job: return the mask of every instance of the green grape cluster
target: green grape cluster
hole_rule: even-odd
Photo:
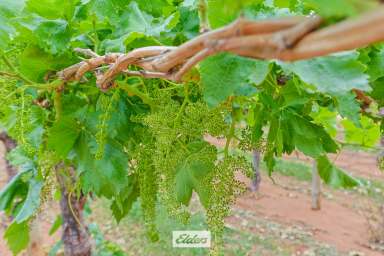
[[[44,207],[45,204],[53,199],[53,195],[56,187],[57,187],[57,183],[55,177],[55,169],[57,165],[58,161],[57,157],[56,157],[55,153],[49,151],[41,150],[38,156],[38,171],[43,180],[43,186],[40,195],[40,208]]]
[[[268,148],[268,144],[265,138],[262,137],[255,141],[253,141],[252,137],[253,137],[251,128],[247,126],[246,128],[242,129],[241,134],[241,138],[238,146],[240,150],[244,151],[248,151],[257,150],[262,153],[266,152]]]
[[[152,196],[157,193],[161,203],[165,205],[170,215],[178,219],[182,222],[186,222],[190,219],[190,214],[186,206],[176,200],[175,181],[178,166],[187,159],[192,162],[198,162],[214,165],[217,157],[217,149],[213,146],[205,147],[198,152],[191,153],[188,145],[196,141],[202,141],[205,134],[218,135],[222,135],[228,128],[228,124],[224,121],[225,109],[219,108],[210,109],[205,103],[199,100],[190,100],[185,104],[185,99],[176,98],[174,94],[168,91],[154,90],[152,93],[157,106],[156,110],[147,115],[131,118],[132,121],[138,122],[142,123],[149,134],[143,135],[148,139],[141,139],[142,145],[135,150],[142,153],[134,155],[137,160],[141,185],[140,197],[143,204],[144,218],[150,219],[154,219],[155,209],[154,203],[156,197]],[[152,205],[147,208],[146,205]]]
[[[235,201],[236,197],[246,191],[246,185],[235,178],[235,172],[238,171],[247,172],[251,170],[251,166],[245,158],[228,156],[219,162],[208,180],[209,184],[211,184],[210,199],[209,205],[207,211],[207,222],[214,238],[215,244],[212,250],[212,254],[215,255],[219,254],[219,250],[222,245],[222,238],[224,230],[224,220],[230,213],[230,207]]]
[[[16,85],[16,81],[11,79],[7,79],[0,77],[0,97],[2,100],[2,105],[0,108],[0,112],[4,111],[7,108],[14,103],[17,98],[17,94],[16,93],[17,89]]]
[[[156,206],[158,185],[157,182],[157,176],[154,169],[152,165],[151,156],[152,149],[147,149],[146,145],[141,145],[137,155],[136,155],[138,163],[136,167],[139,179],[140,194],[140,198],[141,204],[143,211],[143,215],[147,231],[148,236],[151,241],[155,241],[159,240],[155,222],[156,218]]]
[[[10,132],[16,136],[17,141],[18,145],[22,147],[24,152],[30,157],[33,158],[34,154],[36,153],[36,149],[32,146],[28,138],[28,133],[30,133],[32,128],[31,120],[33,120],[31,106],[33,102],[32,96],[27,94],[23,91],[22,91],[18,100],[14,102],[16,110],[16,122],[10,131]]]
[[[112,96],[107,95],[103,94],[100,95],[97,105],[98,110],[102,112],[101,113],[99,117],[99,122],[97,126],[96,141],[98,145],[98,147],[97,151],[95,155],[95,158],[99,160],[102,158],[104,153],[107,136],[108,122],[110,120],[112,112],[113,112],[115,104],[119,99],[120,95],[118,90],[114,90]]]
[[[167,208],[170,214],[180,218],[186,214],[180,209],[180,205],[176,201],[173,182],[176,174],[175,170],[178,162],[180,162],[183,158],[185,149],[183,148],[184,144],[182,130],[174,127],[174,121],[177,115],[177,107],[170,105],[158,112],[145,117],[144,123],[149,127],[154,140],[152,158],[153,164],[159,179],[159,196],[161,200]]]
[[[203,102],[198,99],[194,101],[190,100],[184,105],[182,100],[175,100],[170,92],[157,92],[156,97],[159,106],[158,110],[142,118],[142,122],[152,135],[150,150],[145,150],[151,154],[158,181],[158,187],[159,199],[167,208],[170,214],[182,221],[188,221],[190,215],[186,208],[176,200],[175,185],[175,178],[178,165],[187,159],[192,162],[198,162],[214,166],[214,170],[205,178],[206,187],[210,187],[207,209],[208,224],[215,238],[216,249],[220,247],[224,224],[224,218],[229,215],[230,206],[238,195],[245,191],[245,186],[235,178],[235,170],[251,172],[251,166],[245,158],[235,157],[227,157],[221,161],[217,161],[217,149],[212,145],[192,154],[187,146],[195,141],[203,140],[205,134],[216,136],[221,136],[229,130],[229,126],[224,117],[229,113],[227,108],[221,107],[211,109]]]

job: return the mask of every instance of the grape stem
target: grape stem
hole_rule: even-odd
[[[149,105],[152,108],[150,109],[155,109],[156,107],[154,101],[153,103],[153,99],[146,94],[137,89],[136,87],[132,86],[120,81],[117,81],[118,87],[124,90],[128,93],[135,95],[141,99],[144,103]]]
[[[204,33],[209,31],[210,30],[210,26],[208,16],[207,0],[199,0],[198,8],[200,20],[200,33]]]
[[[32,84],[34,83],[26,77],[20,72],[19,71],[11,62],[6,56],[4,53],[2,56],[1,54],[1,58],[3,61],[9,68],[13,73],[12,76],[17,77],[27,83]],[[7,73],[3,72],[3,75],[10,75],[10,73]]]
[[[235,130],[235,123],[236,123],[234,119],[234,117],[232,114],[232,119],[230,128],[228,134],[226,138],[226,142],[224,150],[224,155],[226,159],[229,155],[229,148],[231,141],[234,136]]]
[[[174,121],[174,126],[175,128],[180,119],[183,112],[184,112],[187,105],[189,101],[189,87],[187,83],[184,88],[185,97],[178,113]]]

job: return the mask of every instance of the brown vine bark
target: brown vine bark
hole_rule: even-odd
[[[312,174],[312,178],[311,199],[312,199],[311,204],[311,209],[314,210],[320,210],[321,208],[321,181],[318,170],[317,165],[317,161],[315,160],[313,160]]]
[[[252,181],[251,187],[251,191],[254,192],[258,192],[260,187],[261,179],[260,163],[261,155],[260,151],[256,149],[254,149],[253,152],[253,165],[254,177]]]
[[[99,88],[106,90],[112,86],[114,77],[121,73],[149,78],[160,78],[172,80],[177,82],[181,80],[184,74],[201,61],[210,56],[222,52],[228,52],[242,56],[259,59],[277,59],[285,61],[294,61],[327,55],[332,53],[354,49],[378,42],[384,41],[384,7],[381,7],[356,19],[347,20],[334,25],[318,29],[322,22],[321,18],[317,16],[301,17],[291,17],[278,19],[255,21],[240,18],[231,24],[221,28],[204,33],[189,41],[177,47],[165,46],[155,46],[139,48],[127,53],[115,53],[99,56],[89,50],[81,50],[82,54],[88,55],[90,59],[71,66],[59,72],[58,75],[63,81],[80,80],[87,71],[95,71]],[[143,69],[140,71],[128,71],[129,66],[135,66]],[[98,67],[108,65],[108,69],[104,74]]]
[[[382,148],[381,152],[379,154],[379,160],[380,166],[381,168],[383,164],[382,162],[384,158],[384,136],[383,133],[381,139],[380,144]],[[384,243],[384,202],[381,206],[381,232],[383,241],[380,242]],[[380,115],[383,119],[384,118],[384,107],[380,109]],[[382,171],[384,171],[383,169]]]
[[[67,172],[63,171],[65,169],[59,167],[56,172],[61,191],[61,195],[60,206],[63,220],[62,229],[62,240],[64,244],[64,256],[90,256],[92,251],[91,239],[83,217],[83,209],[86,201],[86,197],[83,193],[78,197],[70,192],[68,188],[68,184],[75,184],[75,174],[73,168],[66,168]]]
[[[7,173],[8,178],[9,182],[17,173],[17,172],[16,168],[13,167],[6,158],[6,154],[16,147],[16,142],[11,138],[10,138],[6,132],[1,132],[0,135],[0,140],[3,144],[5,148],[5,165],[6,163],[5,169]]]

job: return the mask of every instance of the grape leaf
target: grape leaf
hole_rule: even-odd
[[[361,124],[359,123],[360,117],[360,105],[357,101],[356,99],[356,95],[352,92],[348,92],[344,94],[335,95],[338,102],[338,109],[341,116],[347,118],[353,122],[357,127]]]
[[[11,210],[10,207],[11,209],[12,202],[16,196],[23,198],[26,196],[28,187],[22,180],[22,178],[25,173],[24,171],[21,171],[13,177],[11,181],[7,183],[7,184],[0,192],[0,210],[3,211]]]
[[[380,129],[379,124],[377,124],[371,119],[365,116],[361,116],[361,127],[356,127],[352,121],[346,119],[341,122],[344,128],[345,132],[345,142],[353,144],[357,144],[368,147],[372,147],[376,145],[379,141],[380,137]]]
[[[68,27],[68,23],[63,20],[45,20],[40,22],[39,22],[38,26],[33,31],[34,36],[36,36],[39,46],[48,52],[52,54],[62,54],[68,49],[71,35]]]
[[[40,16],[44,17],[48,19],[63,19],[70,20],[73,16],[76,6],[81,0],[68,0],[64,1],[58,0],[27,0],[26,8],[29,12],[38,14]]]
[[[292,63],[280,63],[283,68],[296,74],[306,83],[313,85],[321,92],[327,93],[338,94],[347,92],[355,88],[364,91],[369,91],[370,89],[368,81],[368,76],[364,74],[365,66],[357,60],[358,56],[357,52],[346,52],[324,57],[320,57],[308,60],[297,61]]]
[[[8,241],[7,242],[8,246],[14,254],[15,255],[16,255],[20,252],[27,247],[30,238],[29,233],[29,226],[27,221],[20,223],[13,221],[12,223],[7,229],[4,234],[4,239]]]
[[[173,13],[165,19],[156,19],[151,15],[141,10],[136,2],[131,2],[126,11],[120,16],[116,25],[117,30],[116,31],[116,35],[124,35],[129,34],[133,32],[139,32],[149,36],[160,36],[160,33],[168,31],[174,27],[178,22],[179,16],[178,12]]]
[[[134,202],[136,201],[140,194],[140,190],[138,184],[138,183],[131,175],[129,178],[129,183],[124,189],[118,196],[116,196],[111,205],[111,208],[113,215],[118,223],[128,214],[131,209]]]
[[[204,153],[203,151],[205,147],[210,147],[210,145],[205,142],[193,142],[188,145],[188,147],[191,151],[191,155],[187,156],[184,161],[180,163],[177,167],[176,172],[175,182],[176,198],[179,202],[185,205],[188,205],[192,196],[193,189],[199,196],[200,200],[204,207],[207,207],[209,199],[208,188],[205,179],[209,173],[213,170],[214,166],[212,161],[209,160],[210,157],[216,157]],[[200,153],[203,156],[199,156]]]
[[[375,81],[376,82],[371,83],[372,91],[370,94],[371,97],[376,100],[379,105],[380,106],[384,106],[384,78],[381,78]]]
[[[25,201],[24,202],[22,207],[18,213],[15,218],[16,223],[21,223],[28,220],[29,218],[35,214],[38,209],[40,205],[40,194],[43,184],[43,182],[35,179],[30,179],[29,184],[28,193]]]
[[[299,115],[290,113],[289,112],[284,114],[284,121],[287,122],[288,128],[291,133],[292,139],[295,146],[302,152],[306,155],[316,158],[325,153],[335,153],[338,149],[337,145],[325,130],[323,127]]]
[[[361,185],[361,181],[351,176],[342,170],[338,168],[333,164],[330,161],[327,156],[322,156],[317,159],[317,167],[319,174],[321,178],[326,184],[335,188],[350,188],[354,187],[359,186]]]
[[[367,73],[369,74],[370,78],[371,81],[375,81],[380,78],[383,77],[384,77],[384,48],[383,48],[379,50],[374,50],[370,55],[370,61],[368,64],[368,68]]]
[[[16,32],[12,25],[10,25],[4,17],[0,16],[0,49],[1,49],[5,50],[8,45],[9,42]]]
[[[198,13],[197,9],[186,7],[187,6],[183,6],[179,8],[180,16],[180,20],[176,27],[172,30],[177,32],[175,39],[175,44],[177,45],[183,42],[188,39],[191,39],[195,37],[199,34],[199,29],[200,25]],[[178,42],[180,39],[180,43]]]
[[[74,145],[78,137],[80,132],[80,128],[75,119],[69,116],[64,116],[57,121],[49,131],[49,136],[47,142],[48,148],[56,152],[60,157],[65,158],[68,154]]]
[[[185,205],[189,205],[192,194],[193,189],[198,193],[200,200],[204,206],[208,206],[208,189],[204,186],[203,181],[204,177],[212,170],[212,166],[211,166],[205,162],[196,160],[197,161],[183,163],[182,165],[177,168],[176,183],[176,190],[177,200]]]
[[[217,28],[225,25],[231,22],[240,16],[243,9],[247,6],[253,4],[262,3],[262,0],[240,0],[236,1],[230,0],[207,0],[208,4],[208,16],[210,24],[213,28]]]
[[[128,183],[128,163],[126,159],[126,155],[121,147],[114,142],[106,143],[105,150],[102,159],[96,161],[92,148],[96,148],[95,141],[82,131],[75,145],[75,149],[77,162],[77,169],[81,176],[82,186],[85,191],[91,191],[100,196],[104,196],[110,198],[120,193]]]
[[[59,57],[57,56],[53,57],[53,56],[34,46],[30,46],[25,49],[21,55],[19,59],[20,63],[20,71],[26,76],[30,79],[38,82],[43,81],[44,75],[49,71],[57,71],[61,68],[72,64],[73,60],[70,56],[64,55]]]
[[[115,24],[115,23],[119,18],[119,12],[122,8],[122,5],[119,4],[118,1],[103,0],[94,0],[89,3],[89,11],[91,15],[95,15],[99,21],[103,21],[108,20],[111,24]],[[127,4],[126,1],[122,1],[123,4]]]
[[[24,8],[25,2],[24,0],[4,0],[0,1],[0,49],[5,49],[8,45],[8,44],[15,35],[16,34],[16,30],[14,28],[12,23],[12,19],[18,16]]]
[[[208,58],[200,64],[201,80],[204,87],[204,97],[207,103],[211,106],[215,106],[226,99],[227,97],[235,94],[246,87],[251,83],[259,84],[264,81],[269,71],[269,62],[255,60],[236,56],[229,54],[220,54]]]
[[[17,174],[22,174],[29,171],[34,169],[35,165],[34,160],[29,157],[25,151],[22,146],[19,145],[14,149],[7,154],[7,159],[10,163],[12,165],[18,168],[20,172]]]
[[[140,9],[157,17],[162,16],[160,15],[164,14],[164,10],[171,9],[172,9],[171,1],[163,0],[139,0],[138,3],[140,7]]]
[[[314,122],[322,126],[323,126],[327,133],[331,135],[334,139],[336,137],[337,133],[337,113],[329,110],[328,108],[320,107],[317,112],[313,112],[311,116],[314,118]]]
[[[310,8],[315,10],[319,14],[324,17],[333,17],[331,16],[339,17],[354,16],[362,12],[372,9],[377,5],[377,1],[369,0],[362,1],[358,0],[340,0],[336,1],[330,0],[320,0],[322,1],[314,0],[304,0],[305,5]]]

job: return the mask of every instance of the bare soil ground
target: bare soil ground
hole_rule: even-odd
[[[361,252],[362,255],[370,255],[375,256],[383,255],[383,253],[373,251],[369,247],[369,240],[370,234],[367,225],[366,219],[362,212],[367,204],[367,200],[356,196],[326,189],[324,192],[333,196],[322,199],[322,209],[319,211],[314,211],[310,209],[311,202],[310,191],[307,183],[302,183],[295,181],[291,178],[275,175],[276,185],[268,177],[264,177],[259,194],[249,192],[237,200],[236,207],[243,210],[256,213],[256,216],[261,216],[271,221],[277,222],[285,226],[289,226],[300,227],[316,240],[336,247],[340,253]],[[237,222],[236,218],[229,218],[230,223]],[[303,248],[297,248],[296,254]]]
[[[375,256],[384,255],[384,253],[370,248],[370,234],[367,223],[366,213],[371,205],[376,204],[371,198],[353,191],[334,190],[327,188],[323,189],[322,207],[321,211],[311,211],[310,206],[310,186],[308,182],[303,182],[291,177],[274,174],[275,185],[268,177],[264,176],[258,193],[248,192],[238,199],[234,207],[233,215],[227,219],[228,226],[257,234],[261,237],[272,237],[279,246],[283,247],[281,255],[286,251],[291,255],[356,255]],[[344,151],[340,155],[332,157],[337,165],[353,173],[355,176],[384,181],[384,174],[377,169],[375,155],[362,152],[354,152]],[[52,206],[52,213],[49,206],[40,219],[40,229],[31,235],[35,237],[40,236],[40,249],[33,251],[32,256],[46,255],[47,248],[52,245],[59,236],[49,237],[48,232],[58,206]],[[7,220],[0,214],[0,256],[11,256],[2,237]],[[265,249],[261,250],[256,243],[247,255],[276,255]],[[3,162],[0,162],[0,190],[6,183],[7,178],[5,174]],[[299,159],[303,161],[311,161],[300,155],[291,158]],[[324,254],[317,253],[324,248],[328,251]],[[3,155],[3,148],[0,146],[0,155]],[[98,223],[101,227],[104,223]]]

